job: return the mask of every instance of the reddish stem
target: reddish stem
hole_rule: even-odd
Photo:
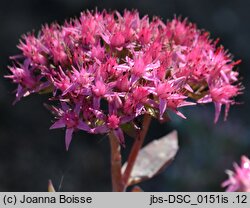
[[[120,192],[124,191],[124,182],[123,184],[121,169],[122,165],[120,149],[120,145],[115,135],[111,132],[110,134],[109,132],[109,136],[111,151],[111,168],[112,186],[113,192]]]
[[[127,189],[126,188],[129,184],[129,179],[135,163],[136,159],[141,148],[148,130],[151,120],[151,116],[145,113],[143,121],[142,128],[139,132],[132,147],[131,151],[129,155],[126,168],[123,174],[123,182],[125,187],[123,188]]]

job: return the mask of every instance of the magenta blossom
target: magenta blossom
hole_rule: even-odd
[[[82,12],[79,19],[72,19],[63,25],[53,24],[43,26],[37,36],[33,33],[24,36],[18,47],[21,51],[20,55],[12,57],[13,64],[10,68],[10,75],[6,76],[18,85],[16,95],[16,101],[32,93],[51,93],[51,99],[56,103],[56,121],[51,128],[66,128],[66,148],[68,149],[74,131],[81,130],[94,134],[113,133],[124,144],[123,126],[129,122],[134,122],[135,118],[144,114],[149,114],[160,120],[164,120],[167,116],[168,111],[172,111],[183,118],[187,118],[180,111],[180,107],[204,103],[214,103],[216,111],[215,123],[218,119],[223,105],[225,105],[225,117],[227,116],[230,106],[235,103],[234,98],[240,93],[242,88],[238,82],[238,73],[234,68],[238,62],[234,62],[229,54],[221,47],[216,46],[217,42],[210,40],[207,32],[197,29],[195,25],[179,18],[175,18],[165,24],[161,19],[156,17],[151,22],[148,16],[140,17],[138,11],[124,11],[123,15],[116,11],[109,12],[105,11],[99,12]]]
[[[66,149],[68,150],[70,144],[72,139],[72,135],[74,131],[78,129],[86,131],[90,131],[90,128],[86,123],[79,119],[80,107],[80,105],[77,105],[73,110],[69,108],[69,107],[66,103],[62,103],[62,105],[60,109],[57,109],[57,113],[59,117],[59,121],[58,119],[50,128],[51,129],[62,128],[66,127],[66,132],[65,139]]]
[[[239,166],[238,164],[234,163],[234,167],[235,171],[227,171],[228,176],[229,174],[229,179],[228,179],[222,183],[222,187],[227,187],[227,190],[225,191],[232,192],[236,191],[245,192],[250,192],[250,161],[246,156],[242,156],[241,159],[241,165]]]

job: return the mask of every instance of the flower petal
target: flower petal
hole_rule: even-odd
[[[96,127],[93,129],[91,129],[91,133],[92,133],[99,134],[97,133],[101,134],[106,133],[109,131],[109,127],[108,129],[107,125],[104,125]]]
[[[221,110],[222,104],[220,103],[215,102],[214,104],[215,106],[215,114],[214,123],[218,123],[216,122],[218,121]]]
[[[74,131],[74,129],[72,128],[68,128],[67,130],[66,128],[65,141],[66,149],[68,152],[69,146],[70,144],[72,139],[72,135]]]
[[[77,127],[78,129],[83,130],[89,132],[91,131],[91,129],[85,122],[81,121],[79,121],[79,123]]]
[[[122,146],[125,147],[125,141],[123,131],[119,128],[114,130],[113,131],[113,132],[116,137],[119,141]]]
[[[64,123],[63,119],[60,119],[54,123],[50,128],[51,129],[64,128],[65,126],[65,121]]]
[[[166,109],[167,105],[167,103],[165,99],[160,99],[159,102],[160,118],[162,118],[162,116]]]

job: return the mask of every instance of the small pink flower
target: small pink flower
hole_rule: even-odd
[[[42,65],[47,63],[47,60],[44,54],[49,51],[48,50],[41,42],[38,38],[37,40],[34,35],[28,34],[29,35],[25,36],[25,43],[22,41],[20,41],[18,48],[23,51],[23,54],[28,57],[37,64],[42,64]]]
[[[229,108],[231,104],[234,104],[234,101],[232,99],[235,95],[240,94],[240,88],[237,86],[226,84],[222,84],[224,85],[215,85],[210,87],[210,94],[207,95],[202,98],[197,102],[201,103],[205,103],[214,102],[215,108],[215,117],[214,121],[215,123],[218,121],[221,110],[223,104],[226,105],[225,112],[225,119],[226,119],[228,114]]]
[[[91,57],[94,58],[99,59],[97,60],[103,61],[105,57],[105,49],[98,44],[97,46],[93,46],[93,48],[91,50]]]
[[[106,86],[102,81],[98,80],[97,80],[95,84],[95,86],[93,86],[93,92],[97,97],[101,97],[104,96],[107,90]]]
[[[195,103],[186,101],[183,99],[170,99],[167,101],[167,105],[169,108],[170,109],[174,112],[179,116],[185,119],[187,118],[179,111],[177,109],[181,107],[188,106],[192,106],[197,104]]]
[[[131,121],[134,118],[131,116],[118,117],[118,116],[114,114],[110,115],[107,117],[102,113],[99,111],[94,111],[94,112],[98,118],[105,121],[105,123],[103,125],[97,126],[90,131],[93,133],[98,133],[100,134],[112,132],[123,146],[125,145],[124,135],[122,130],[120,127],[120,125]]]
[[[135,60],[134,65],[131,71],[134,75],[139,77],[143,75],[145,73],[146,67],[146,66],[143,59],[141,58],[139,58]]]
[[[147,102],[149,93],[147,89],[144,87],[138,87],[133,91],[132,95],[133,101],[136,103],[143,103]]]
[[[123,34],[120,32],[118,32],[114,34],[111,38],[110,42],[111,46],[115,47],[119,47],[118,48],[123,46],[125,42],[125,38]]]
[[[62,66],[59,66],[59,70],[58,70],[59,72],[57,73],[57,77],[53,77],[52,75],[51,80],[52,78],[53,82],[57,89],[59,89],[63,92],[65,92],[71,85],[71,81],[69,77],[65,74],[61,67]]]
[[[235,172],[231,171],[227,171],[228,175],[229,175],[229,179],[228,179],[222,183],[222,187],[227,187],[226,191],[231,192],[237,191],[244,192],[250,192],[250,161],[246,156],[242,156],[241,159],[241,164],[239,167],[238,164],[234,163],[234,166]]]
[[[150,28],[146,27],[142,27],[142,28],[139,34],[138,35],[139,37],[139,41],[143,44],[147,44],[151,41],[152,35],[152,30],[151,32]]]
[[[4,77],[12,79],[14,83],[23,83],[21,84],[29,89],[33,89],[37,82],[37,81],[31,72],[28,68],[29,67],[30,67],[28,63],[24,63],[26,64],[23,66],[18,67],[14,66],[9,68],[13,75],[9,75]]]
[[[6,75],[5,78],[8,78],[13,80],[13,82],[18,84],[18,87],[16,91],[16,99],[14,103],[20,100],[23,96],[27,96],[28,95],[32,92],[38,91],[43,88],[38,86],[40,85],[39,81],[39,78],[35,77],[35,76],[33,73],[34,67],[31,67],[30,64],[30,59],[26,59],[23,64],[24,65],[17,66],[13,65],[15,66],[9,67],[9,68],[12,73],[12,75]]]
[[[45,46],[49,49],[50,55],[52,55],[55,64],[61,63],[59,64],[64,64],[68,61],[68,57],[65,50],[64,41],[61,33],[58,29],[59,26],[55,25],[50,26],[52,27],[46,26],[43,29],[43,31],[45,39]]]
[[[66,127],[65,142],[66,146],[66,150],[68,150],[72,139],[72,135],[74,131],[78,129],[83,130],[89,132],[91,132],[91,130],[89,126],[79,118],[80,109],[80,105],[78,105],[73,109],[75,110],[70,109],[68,105],[66,103],[62,103],[62,108],[57,110],[57,113],[59,117],[59,121],[58,119],[50,128],[51,129],[62,128]]]
[[[73,70],[71,76],[66,76],[67,81],[66,79],[63,83],[67,84],[67,86],[65,90],[63,90],[63,94],[70,93],[74,93],[84,95],[90,95],[91,93],[91,88],[90,90],[91,85],[91,81],[92,82],[94,78],[91,75],[85,68],[77,69],[73,67],[72,66]]]
[[[115,129],[119,128],[120,120],[116,115],[112,115],[108,117],[107,124],[110,129]]]
[[[121,91],[123,92],[127,92],[129,89],[131,84],[128,79],[128,76],[126,75],[119,77],[116,83],[116,87]]]

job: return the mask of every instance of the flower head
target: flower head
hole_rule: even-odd
[[[160,18],[154,18],[151,22],[147,16],[140,18],[138,11],[124,11],[123,15],[116,11],[112,12],[102,11],[82,12],[79,19],[73,19],[61,25],[55,23],[43,26],[38,35],[30,34],[23,37],[18,46],[22,54],[12,57],[14,65],[10,67],[10,75],[5,76],[18,85],[16,96],[17,100],[32,93],[47,92],[52,92],[53,101],[57,101],[57,120],[51,128],[66,128],[66,145],[68,149],[73,132],[80,129],[92,133],[114,133],[122,144],[124,141],[122,125],[133,120],[137,117],[146,114],[150,114],[154,111],[153,115],[161,120],[169,109],[185,119],[185,116],[179,111],[180,107],[203,103],[214,102],[216,110],[215,122],[218,120],[222,105],[226,106],[226,116],[231,105],[235,103],[234,97],[242,91],[238,82],[238,73],[233,69],[239,62],[234,62],[222,47],[217,47],[215,42],[209,39],[208,33],[197,29],[195,24],[176,18],[164,24]]]
[[[244,192],[250,192],[250,161],[246,156],[242,156],[241,159],[241,163],[240,167],[239,165],[235,163],[234,166],[234,172],[232,171],[227,171],[228,175],[229,175],[229,179],[228,179],[222,183],[222,187],[227,187],[226,191],[231,192],[237,191]]]

